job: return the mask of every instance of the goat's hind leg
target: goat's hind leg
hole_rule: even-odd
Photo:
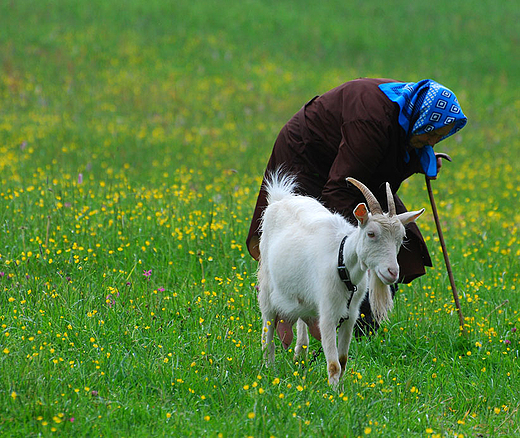
[[[274,358],[275,348],[274,343],[275,323],[276,313],[271,305],[270,299],[271,291],[268,272],[265,269],[265,265],[260,262],[260,268],[258,274],[259,285],[258,302],[262,315],[263,323],[261,339],[262,345],[262,349],[264,353],[264,359],[269,363],[274,363]]]
[[[263,315],[262,343],[262,348],[264,352],[264,357],[270,364],[274,363],[275,346],[274,344],[275,322],[276,313],[272,312]]]
[[[309,344],[309,338],[308,334],[307,325],[302,319],[298,319],[297,324],[297,336],[295,349],[294,360],[298,360],[302,353],[307,353],[307,348]]]

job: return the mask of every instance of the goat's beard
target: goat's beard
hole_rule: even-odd
[[[374,272],[369,271],[369,302],[375,320],[378,324],[385,320],[388,320],[388,313],[393,309],[393,301],[391,291],[389,286],[384,284]]]

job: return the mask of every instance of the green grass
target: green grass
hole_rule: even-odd
[[[519,298],[519,150],[520,102],[519,11],[514,2],[391,1],[303,2],[246,1],[242,2],[131,0],[123,3],[110,1],[23,0],[0,3],[0,434],[4,436],[323,436],[517,436],[520,432],[518,390],[520,327]],[[278,129],[311,97],[358,76],[383,76],[403,80],[436,79],[456,92],[470,123],[461,133],[437,146],[455,159],[433,184],[469,334],[461,337],[423,179],[416,175],[399,192],[411,208],[428,208],[420,223],[436,265],[427,276],[400,290],[391,319],[376,336],[353,341],[348,369],[337,392],[328,386],[323,355],[311,364],[293,364],[291,354],[278,348],[275,368],[264,366],[260,342],[261,322],[254,288],[256,267],[243,244],[261,177]],[[314,340],[309,350],[320,348]]]

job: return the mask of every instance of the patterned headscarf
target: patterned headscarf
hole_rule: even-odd
[[[466,125],[467,119],[463,113],[455,94],[447,88],[432,80],[427,79],[414,83],[387,83],[378,85],[382,92],[392,101],[400,106],[399,123],[406,132],[408,136],[424,134],[443,127],[454,122],[453,128],[449,133],[440,139],[440,141],[454,134]],[[436,159],[432,147],[428,145],[416,150],[426,175],[433,177],[437,175]]]

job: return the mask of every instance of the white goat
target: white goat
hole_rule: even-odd
[[[270,363],[274,362],[274,334],[277,322],[283,321],[291,327],[298,319],[296,355],[300,353],[303,345],[308,343],[307,331],[303,321],[310,326],[318,319],[322,344],[327,363],[329,384],[337,385],[345,369],[354,325],[358,317],[360,306],[368,288],[371,307],[377,322],[386,319],[393,303],[389,285],[395,283],[399,277],[397,254],[405,235],[404,225],[418,218],[425,211],[408,212],[396,215],[395,206],[389,184],[386,184],[389,212],[384,214],[379,203],[366,186],[352,178],[346,179],[360,189],[367,201],[370,213],[363,202],[353,210],[359,226],[352,226],[342,215],[332,213],[314,198],[295,194],[296,184],[294,176],[284,175],[279,171],[272,174],[265,187],[268,194],[268,204],[262,218],[260,245],[260,263],[258,273],[259,292],[258,298],[263,320],[262,340],[264,352]],[[357,286],[357,292],[350,292],[338,274],[338,254],[344,254],[339,262],[345,266],[352,283]],[[336,328],[342,318],[348,319],[339,327],[339,356],[336,341]],[[292,338],[292,328],[289,342]]]

